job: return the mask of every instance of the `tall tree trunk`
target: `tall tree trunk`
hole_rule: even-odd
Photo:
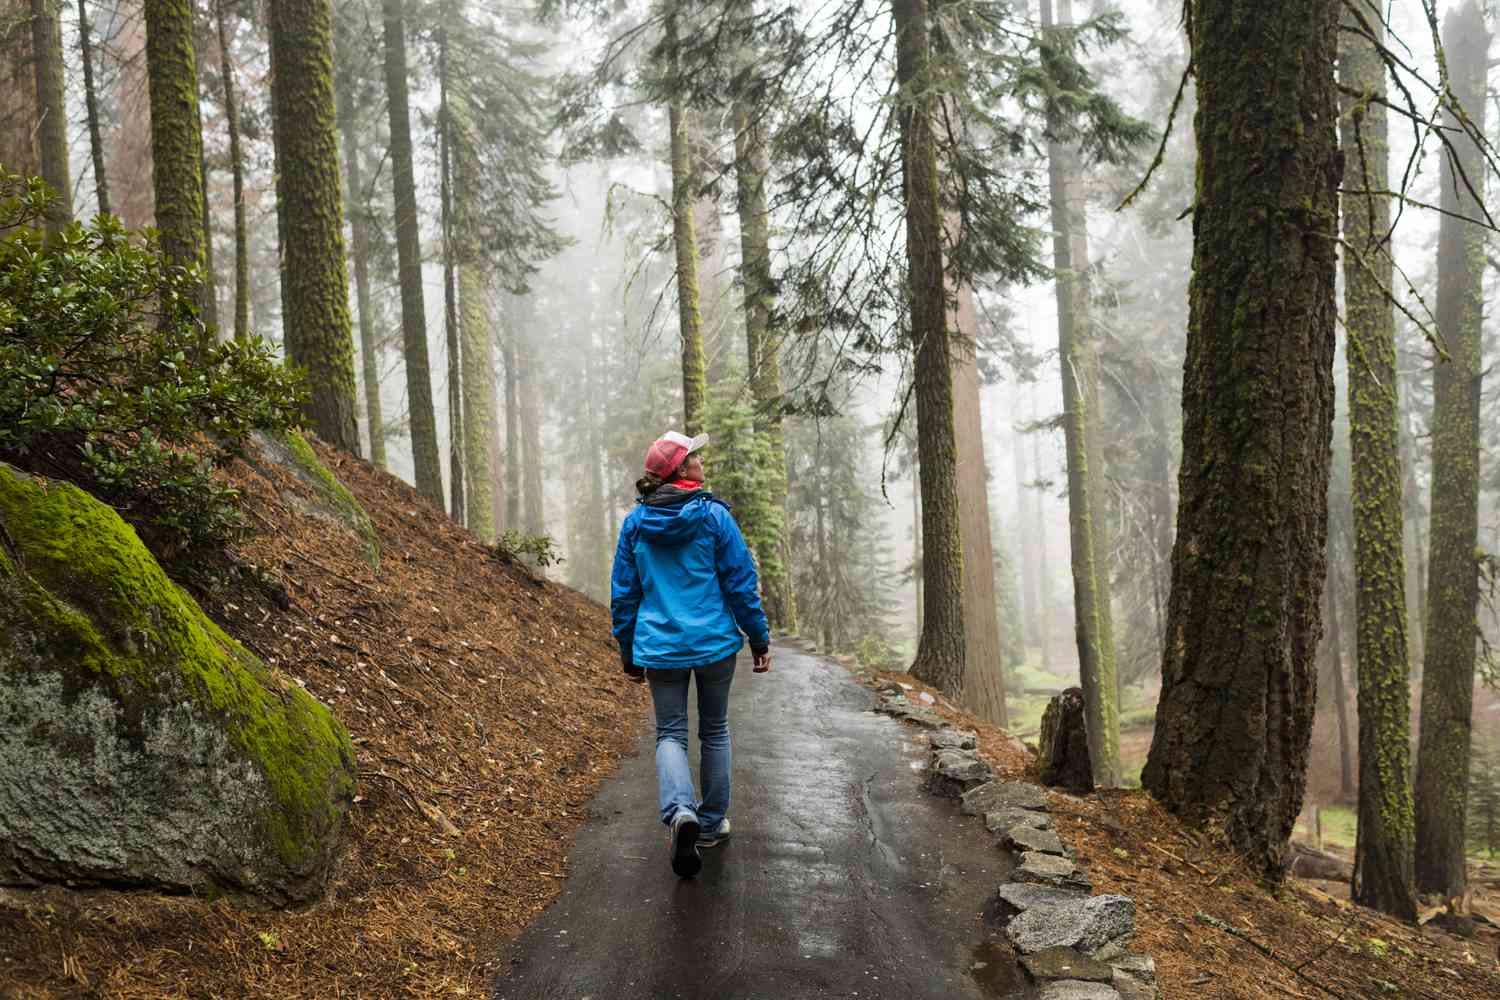
[[[199,143],[203,246],[202,312],[201,317],[207,327],[219,335],[218,289],[215,265],[211,207],[209,199],[209,173],[205,149],[202,140],[201,104],[198,126],[200,139]]]
[[[369,277],[369,204],[362,180],[361,151],[354,104],[353,81],[347,68],[336,72],[338,123],[343,142],[345,170],[348,190],[346,204],[349,221],[359,329],[362,380],[365,397],[366,423],[370,445],[370,461],[383,470],[387,465],[379,372],[379,353]],[[342,57],[340,63],[345,66],[355,55],[350,49],[356,43],[341,20],[339,43]],[[222,9],[223,0],[219,0],[221,40],[223,48]],[[229,93],[227,56],[225,64],[226,97]],[[241,206],[236,205],[236,226],[240,222]]]
[[[1357,794],[1353,746],[1348,715],[1347,687],[1344,670],[1345,654],[1341,625],[1344,618],[1344,588],[1342,584],[1342,573],[1335,567],[1329,572],[1327,584],[1329,591],[1326,601],[1329,635],[1330,679],[1333,687],[1331,692],[1335,709],[1340,761],[1340,792],[1345,802]],[[1333,554],[1330,560],[1337,560],[1339,555]]]
[[[1195,238],[1183,397],[1183,449],[1163,683],[1143,784],[1166,808],[1192,823],[1218,825],[1233,846],[1270,879],[1281,877],[1283,853],[1302,803],[1315,701],[1320,596],[1323,589],[1332,419],[1338,162],[1334,73],[1338,2],[1197,0],[1190,40],[1198,85]]]
[[[192,6],[187,0],[145,0],[146,48],[150,104],[155,222],[164,254],[171,263],[182,267],[201,268],[204,262],[203,193],[201,172],[202,152]]]
[[[462,395],[467,525],[476,536],[487,542],[494,539],[496,531],[492,498],[491,443],[495,396],[493,339],[484,273],[476,263],[467,260],[459,268],[462,345]]]
[[[674,237],[681,345],[685,433],[691,436],[700,433],[703,425],[706,394],[706,381],[698,275],[698,246],[695,232],[693,197],[695,184],[691,143],[687,130],[687,110],[682,98],[674,97],[669,101],[670,159]],[[677,13],[668,13],[665,28],[669,45],[675,46],[677,27]]]
[[[461,350],[458,321],[455,234],[453,215],[453,134],[449,96],[447,31],[445,27],[438,27],[439,112],[437,125],[440,154],[440,215],[443,273],[444,323],[447,365],[449,436],[450,516],[457,524],[466,524],[465,503],[464,434]]]
[[[913,522],[912,535],[913,549],[913,575],[916,610],[916,626],[919,636],[923,629],[923,611],[924,607],[922,565],[921,515],[919,471],[915,461],[915,448],[912,448],[912,506]]]
[[[531,296],[518,298],[517,350],[519,367],[519,397],[521,440],[521,456],[524,502],[523,531],[530,535],[543,535],[546,531],[544,508],[544,482],[541,440],[542,404],[540,396],[540,360],[533,337],[532,325],[535,318],[535,306]]]
[[[1405,577],[1395,335],[1391,299],[1393,264],[1384,244],[1390,224],[1390,205],[1387,195],[1351,193],[1341,199],[1346,250],[1343,259],[1346,323],[1356,610],[1356,646],[1359,747],[1358,820],[1352,887],[1353,900],[1408,921],[1415,920],[1413,807],[1410,780],[1410,698],[1406,635]],[[1389,186],[1385,69],[1375,43],[1363,31],[1384,37],[1384,8],[1373,0],[1348,0],[1340,33],[1341,130],[1347,189],[1383,193]]]
[[[85,82],[85,100],[98,213],[111,214],[107,172],[105,166],[97,88],[94,73],[94,57],[91,27],[86,8],[86,0],[78,0],[78,9],[80,38],[79,43]]]
[[[0,161],[9,171],[25,176],[37,175],[41,172],[36,149],[38,110],[35,65],[32,54],[31,0],[0,0],[0,93],[6,94],[6,102],[0,108]]]
[[[502,357],[505,370],[504,378],[506,503],[505,522],[507,529],[520,531],[523,526],[521,511],[522,495],[523,436],[520,415],[520,374],[518,368],[519,309],[515,297],[507,295],[505,299],[507,306],[504,313],[505,321],[501,337]]]
[[[426,329],[418,210],[413,167],[403,12],[403,0],[382,0],[384,57],[390,134],[390,149],[402,311],[403,351],[416,490],[440,507],[444,502],[439,446],[437,439]]]
[[[996,581],[996,561],[991,529],[987,468],[984,450],[976,339],[978,323],[972,288],[965,286],[952,289],[955,305],[946,322],[955,335],[952,383],[955,439],[958,457],[956,481],[962,546],[966,677],[964,688],[965,707],[981,718],[1001,727],[1008,725],[1003,656],[1002,628],[1018,628],[1020,623],[999,621]],[[957,220],[950,218],[948,222],[956,227]]]
[[[1118,699],[1105,538],[1107,529],[1102,500],[1102,456],[1098,438],[1098,357],[1090,323],[1086,220],[1081,173],[1076,151],[1052,140],[1047,150],[1055,265],[1059,344],[1067,462],[1072,573],[1074,584],[1075,625],[1089,744],[1095,778],[1103,786],[1119,784]],[[1071,0],[1058,0],[1058,21],[1071,26]],[[1052,0],[1041,0],[1043,31],[1052,28]],[[1060,33],[1053,32],[1054,44],[1062,44]],[[1052,128],[1063,124],[1054,114]]]
[[[1014,522],[1018,536],[1021,555],[1021,592],[1022,614],[1027,644],[1040,645],[1036,536],[1028,523],[1030,519],[1029,491],[1025,484],[1030,481],[1027,473],[1023,436],[1018,432],[1012,432],[1015,485],[1016,511]]]
[[[48,228],[55,231],[72,219],[73,211],[67,140],[67,117],[64,88],[64,71],[60,16],[60,0],[31,0],[31,40],[37,98],[39,147],[42,179],[55,191],[56,199],[48,215]]]
[[[234,79],[233,63],[224,8],[230,0],[215,0],[214,5],[221,66],[222,95],[228,137],[233,189],[235,250],[234,338],[243,342],[250,337],[250,270],[247,223],[244,196],[244,157],[240,135],[239,101]],[[351,180],[351,201],[358,194]],[[384,467],[382,442],[379,464]],[[361,318],[363,323],[364,309],[361,305]],[[360,236],[356,234],[355,241],[357,246]]]
[[[1469,190],[1482,197],[1486,167],[1480,149],[1459,129],[1455,113],[1445,108],[1445,119],[1462,178],[1454,168],[1454,154],[1442,156],[1438,273],[1437,326],[1450,355],[1434,369],[1433,456],[1427,630],[1416,785],[1416,874],[1418,891],[1454,897],[1466,890],[1465,839],[1476,643],[1478,584],[1479,415],[1481,379],[1481,332],[1485,244],[1483,228],[1454,216],[1480,217],[1481,207]],[[1488,31],[1478,0],[1467,0],[1445,17],[1443,39],[1452,91],[1477,133],[1484,133]]]
[[[332,20],[329,0],[270,0],[268,8],[271,46],[275,64],[272,86],[273,123],[276,135],[278,200],[285,228],[282,262],[282,298],[287,358],[308,370],[309,397],[306,412],[315,432],[327,442],[352,453],[358,452],[352,339],[342,227],[343,209],[340,187],[332,73]]]
[[[926,0],[891,0],[896,40],[896,73],[901,92],[898,108],[904,181],[903,189],[908,267],[923,528],[923,625],[911,673],[954,699],[962,697],[965,681],[964,561],[958,504],[951,345],[946,323],[946,283],[941,246],[942,219],[939,201],[937,147],[933,123],[936,102],[930,77],[929,5]]]
[[[1034,507],[1034,522],[1037,542],[1038,562],[1038,599],[1040,666],[1044,672],[1050,672],[1051,665],[1052,609],[1052,592],[1048,553],[1046,512],[1043,492],[1040,488],[1033,491]],[[1036,433],[1033,437],[1033,473],[1037,480],[1042,480],[1041,435]]]
[[[763,126],[757,117],[760,111],[741,99],[734,107],[738,209],[740,226],[749,383],[755,406],[755,430],[766,437],[769,465],[764,471],[769,504],[780,520],[774,543],[762,544],[757,552],[766,613],[773,628],[795,632],[797,613],[791,574],[785,443],[781,410],[780,332],[769,329],[775,294],[772,280],[769,247],[769,221],[765,185],[769,173]]]

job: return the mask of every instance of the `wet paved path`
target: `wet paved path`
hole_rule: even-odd
[[[974,819],[957,820],[957,808],[920,790],[918,769],[926,757],[925,734],[869,711],[872,696],[835,665],[786,645],[774,647],[772,673],[754,676],[744,655],[735,678],[731,712],[734,756],[733,837],[704,854],[704,868],[696,879],[680,880],[670,872],[665,830],[657,821],[653,736],[596,795],[572,856],[572,872],[561,898],[501,956],[509,970],[493,987],[496,1000],[777,1000],[842,997],[942,1000],[1005,996],[1016,972],[1004,961],[970,970],[989,955],[981,914],[998,881],[1002,858]],[[696,771],[696,723],[690,742]]]

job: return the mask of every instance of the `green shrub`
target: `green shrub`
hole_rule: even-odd
[[[31,471],[74,482],[118,509],[162,556],[172,557],[197,548],[221,546],[244,530],[235,490],[214,476],[214,469],[237,454],[252,430],[288,428],[299,423],[300,378],[282,366],[262,341],[220,344],[199,321],[194,296],[197,274],[170,265],[163,257],[153,232],[132,235],[108,215],[48,237],[38,225],[52,197],[39,179],[24,179],[0,169],[0,459]]]
[[[558,553],[554,540],[548,535],[528,535],[515,530],[507,530],[489,547],[492,557],[504,564],[528,563],[540,569],[565,561]]]

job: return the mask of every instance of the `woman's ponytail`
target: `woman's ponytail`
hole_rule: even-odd
[[[638,496],[643,499],[648,497],[664,484],[665,480],[654,473],[648,471],[641,478],[636,481],[635,486]]]

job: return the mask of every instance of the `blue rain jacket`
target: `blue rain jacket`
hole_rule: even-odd
[[[623,522],[613,565],[611,610],[614,630],[625,665],[649,669],[681,669],[707,665],[735,655],[743,645],[742,632],[749,637],[753,650],[762,651],[769,645],[769,628],[759,597],[757,573],[746,543],[726,504],[705,491],[691,493],[680,503],[639,505]]]

